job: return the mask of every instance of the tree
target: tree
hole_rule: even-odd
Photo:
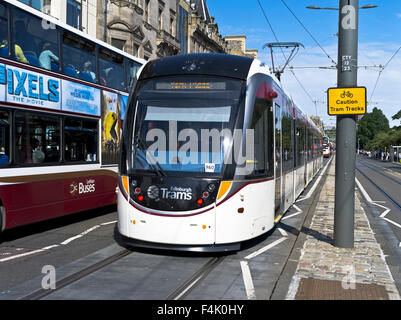
[[[370,114],[368,113],[359,121],[358,125],[357,138],[359,139],[360,147],[365,148],[368,144],[378,133],[383,132],[387,132],[389,129],[389,121],[385,116],[382,111],[375,107]]]
[[[398,113],[393,116],[392,117],[393,120],[396,120],[401,118],[401,109]]]

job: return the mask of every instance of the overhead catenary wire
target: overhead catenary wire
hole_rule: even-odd
[[[334,64],[335,65],[337,65],[337,63],[327,52],[321,45],[319,42],[308,29],[291,9],[286,3],[284,0],[281,0],[281,1],[284,5],[290,12],[295,18],[303,28],[324,53]]]
[[[378,76],[375,83],[374,88],[370,97],[368,104],[370,104],[376,90],[380,79],[383,72],[395,57],[401,49],[401,46],[400,46],[391,57],[384,66],[383,66],[379,72]]]
[[[258,3],[267,22],[271,31],[277,43],[279,43],[280,42],[269,20],[266,14],[260,1],[261,0],[257,0]],[[290,69],[291,72],[298,83],[302,89],[312,102],[315,106],[316,109],[316,103],[299,80],[295,74],[294,70]],[[285,59],[286,61],[287,59],[287,58],[283,50],[284,49],[280,47],[282,53]],[[316,116],[317,114],[317,109],[316,111]]]

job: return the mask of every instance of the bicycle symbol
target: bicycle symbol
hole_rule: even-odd
[[[349,91],[345,91],[341,94],[341,98],[347,98],[345,97],[352,98],[353,98],[353,94]]]

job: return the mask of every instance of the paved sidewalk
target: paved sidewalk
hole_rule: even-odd
[[[303,228],[307,235],[306,240],[301,251],[300,259],[295,274],[292,279],[286,299],[305,300],[400,300],[400,296],[386,262],[382,249],[376,240],[366,215],[361,205],[359,192],[356,192],[355,201],[355,222],[354,249],[348,249],[333,247],[334,212],[335,194],[335,160],[334,158],[327,172],[327,178],[323,187],[309,228]]]

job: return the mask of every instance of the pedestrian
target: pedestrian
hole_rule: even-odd
[[[5,152],[5,148],[3,147],[1,147],[0,150],[0,165],[4,165],[9,163],[9,159]]]

